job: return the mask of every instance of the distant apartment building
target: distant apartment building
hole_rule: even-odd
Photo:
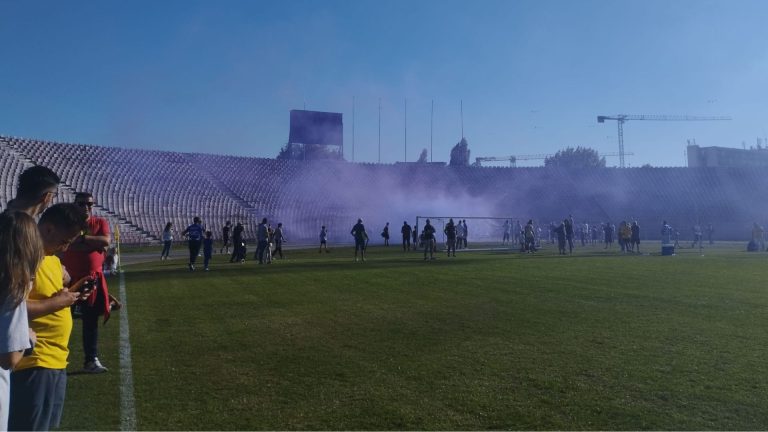
[[[764,167],[768,168],[768,148],[763,147],[759,148],[744,149],[720,147],[700,147],[697,145],[687,145],[687,151],[688,167],[694,168],[699,167]]]

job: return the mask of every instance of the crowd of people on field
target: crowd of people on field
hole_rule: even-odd
[[[575,222],[571,214],[559,222],[551,222],[547,225],[536,224],[532,218],[523,225],[517,220],[505,219],[501,231],[501,244],[512,247],[517,244],[521,252],[533,254],[541,249],[543,243],[557,244],[559,255],[572,255],[575,246],[588,247],[602,245],[604,250],[611,250],[617,242],[619,252],[627,254],[641,254],[641,230],[638,220],[622,220],[617,226],[610,222]],[[252,258],[260,264],[270,264],[275,259],[284,259],[283,245],[286,241],[282,223],[278,223],[274,229],[264,217],[256,230],[256,250]],[[438,249],[438,229],[426,218],[424,226],[419,229],[418,222],[412,226],[404,220],[401,230],[403,251],[423,250],[424,260],[434,260]],[[195,217],[191,224],[180,233],[187,241],[189,249],[188,269],[194,271],[198,257],[203,257],[204,269],[208,271],[213,252],[213,233],[205,227],[199,217]],[[244,227],[240,221],[234,225],[228,220],[222,229],[220,254],[228,254],[231,245],[230,263],[245,263],[247,253]],[[443,247],[447,257],[455,257],[456,250],[468,248],[469,230],[466,219],[450,219],[446,222],[441,218]],[[358,219],[350,231],[354,245],[354,260],[364,262],[370,238],[362,220]],[[692,228],[692,242],[689,248],[702,247],[706,238],[712,245],[714,229],[711,223],[705,227],[696,223]],[[168,222],[162,234],[163,244],[161,259],[167,259],[173,240],[174,231],[172,222]],[[668,236],[673,247],[680,247],[681,233],[663,221],[662,236]],[[325,225],[320,227],[318,253],[329,252],[329,228]],[[764,231],[756,222],[753,234],[755,249],[765,250]],[[390,223],[386,222],[380,234],[384,248],[390,246]]]

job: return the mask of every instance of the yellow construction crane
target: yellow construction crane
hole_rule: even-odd
[[[625,159],[623,131],[623,126],[624,122],[631,120],[671,121],[712,121],[731,120],[731,118],[726,116],[699,116],[677,115],[632,115],[621,114],[614,116],[597,116],[598,123],[603,123],[607,120],[616,120],[618,125],[618,138],[620,165],[621,169],[625,167]]]

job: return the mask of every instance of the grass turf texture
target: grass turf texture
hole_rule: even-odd
[[[215,255],[210,273],[186,271],[184,259],[128,266],[127,281],[138,429],[764,429],[768,421],[768,365],[765,279],[768,254],[740,252],[736,246],[705,249],[706,257],[690,248],[673,257],[620,255],[597,248],[579,248],[573,257],[559,257],[550,248],[534,256],[503,252],[473,252],[425,263],[417,253],[404,253],[396,247],[370,249],[368,263],[353,263],[351,247],[320,254],[314,250],[288,252],[288,260],[269,265],[223,263],[225,258]],[[102,335],[103,358],[112,371],[102,376],[71,375],[63,426],[67,429],[119,429],[118,320],[115,316]],[[78,324],[73,335],[72,370],[81,367]]]

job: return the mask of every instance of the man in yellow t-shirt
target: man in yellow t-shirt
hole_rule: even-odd
[[[36,274],[35,283],[27,301],[27,308],[31,327],[37,334],[37,341],[31,354],[20,361],[11,375],[11,398],[8,430],[48,430],[58,427],[63,409],[66,386],[66,371],[69,339],[72,326],[70,307],[82,295],[79,291],[86,279],[79,280],[68,289],[63,288],[63,273],[61,264],[55,254],[65,251],[71,242],[76,239],[86,227],[87,214],[82,208],[74,204],[57,204],[44,211],[38,224],[46,255]]]

